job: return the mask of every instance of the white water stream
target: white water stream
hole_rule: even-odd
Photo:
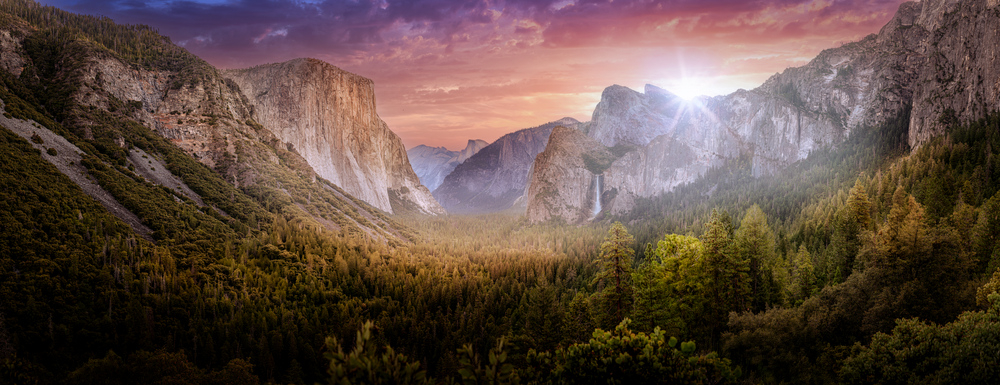
[[[592,219],[596,217],[602,210],[601,199],[603,176],[603,174],[599,174],[594,181],[594,204],[592,214]]]

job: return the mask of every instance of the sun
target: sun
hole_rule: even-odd
[[[706,95],[708,90],[707,87],[708,85],[705,79],[701,79],[693,77],[679,77],[681,78],[672,79],[665,82],[664,87],[666,90],[686,100],[691,100],[699,96]]]

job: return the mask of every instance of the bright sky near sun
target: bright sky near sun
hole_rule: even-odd
[[[347,0],[40,0],[44,3],[74,12],[107,16],[120,23],[148,24],[192,52],[221,68],[238,68],[311,56],[374,80],[379,114],[400,137],[408,148],[421,144],[459,149],[470,139],[494,140],[506,133],[570,116],[583,121],[588,120],[604,88],[616,83],[640,91],[648,82],[684,97],[726,94],[740,88],[752,89],[786,67],[802,65],[821,51],[874,33],[894,15],[900,0]]]

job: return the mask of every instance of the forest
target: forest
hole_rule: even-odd
[[[40,137],[25,139],[4,128],[0,139],[0,383],[25,384],[465,383],[469,384],[684,383],[995,383],[1000,375],[1000,248],[1000,114],[972,122],[953,122],[948,134],[914,150],[907,146],[906,114],[884,126],[863,128],[840,145],[820,150],[776,175],[754,178],[748,155],[666,195],[641,202],[634,212],[584,225],[531,224],[519,213],[429,217],[411,213],[389,216],[351,198],[327,181],[313,179],[296,156],[279,143],[246,150],[276,153],[277,164],[246,157],[210,169],[135,120],[135,106],[110,96],[107,110],[84,105],[72,95],[82,86],[80,57],[112,54],[137,67],[175,71],[172,88],[194,87],[215,77],[212,67],[143,26],[119,26],[103,18],[75,15],[22,0],[0,3],[0,24],[22,35],[28,64],[20,77],[0,69],[0,93],[6,118],[30,121],[67,139],[83,151],[79,167],[140,219],[152,233],[140,234],[103,208],[46,159],[55,150]],[[137,148],[159,159],[205,201],[205,205],[139,177],[126,153]],[[229,176],[252,168],[258,183],[235,186]]]

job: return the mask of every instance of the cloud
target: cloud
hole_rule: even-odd
[[[901,0],[357,0],[41,0],[72,12],[106,15],[119,22],[149,24],[194,53],[223,68],[244,67],[306,56],[318,58],[375,80],[379,113],[410,147],[421,143],[459,147],[470,137],[492,140],[508,132],[570,115],[586,121],[603,88],[614,83],[640,88],[644,83],[678,84],[681,77],[697,77],[713,93],[753,87],[769,76],[833,46],[877,31],[895,12]]]

